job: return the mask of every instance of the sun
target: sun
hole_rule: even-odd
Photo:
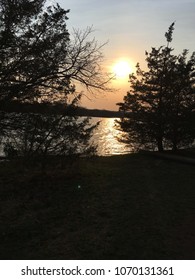
[[[128,77],[128,76],[132,71],[132,69],[129,63],[127,62],[129,61],[124,61],[122,60],[114,64],[113,69],[114,74],[116,75],[116,78],[124,78]]]

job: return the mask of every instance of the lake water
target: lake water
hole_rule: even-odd
[[[94,143],[98,145],[97,151],[98,155],[105,156],[114,155],[125,154],[131,152],[129,147],[128,149],[124,143],[119,142],[116,138],[116,137],[121,135],[121,132],[117,130],[114,126],[115,120],[115,118],[94,118],[93,116],[92,121],[93,123],[99,121],[100,121],[100,125],[99,126],[95,132],[93,137]]]
[[[117,130],[114,126],[115,120],[117,118],[100,118],[92,117],[91,119],[91,123],[94,124],[99,121],[100,121],[100,123],[97,129],[96,129],[92,138],[92,140],[97,147],[97,154],[100,156],[106,156],[124,154],[131,152],[129,148],[123,143],[119,142],[115,137],[120,136],[121,132]],[[0,156],[4,155],[2,147],[0,145]]]

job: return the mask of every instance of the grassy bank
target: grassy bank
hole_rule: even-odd
[[[0,162],[0,203],[1,207],[0,254],[0,259],[195,259],[194,245],[195,241],[195,209],[194,205],[195,197],[195,177],[194,166],[151,157],[147,155],[130,155],[88,159],[81,159],[74,162],[66,162],[63,167],[58,162],[54,162],[46,168],[45,172],[41,172],[39,167],[31,167],[14,162]]]

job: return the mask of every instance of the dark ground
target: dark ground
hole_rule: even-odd
[[[39,171],[39,167],[31,167],[26,164],[22,164],[17,161],[0,163],[0,259],[7,259],[155,259],[195,259],[195,165],[190,165],[165,159],[155,158],[145,155],[136,154],[132,155],[75,160],[75,162],[66,162],[63,167],[54,159],[44,172]]]

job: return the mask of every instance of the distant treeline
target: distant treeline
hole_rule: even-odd
[[[68,106],[61,103],[22,103],[15,101],[11,101],[13,102],[5,103],[1,103],[0,108],[0,110],[9,113],[26,113],[45,114],[49,114],[47,115],[54,114],[70,115],[73,116],[73,115],[80,116],[98,117],[113,118],[120,118],[124,116],[124,112],[120,111],[116,111],[93,109],[89,109],[81,107],[73,106]]]
[[[112,118],[117,117],[115,118],[120,118],[124,116],[124,113],[121,111],[116,111],[104,110],[94,109],[90,109],[79,107],[78,107],[75,112],[76,114],[80,116],[84,116],[99,117]]]

